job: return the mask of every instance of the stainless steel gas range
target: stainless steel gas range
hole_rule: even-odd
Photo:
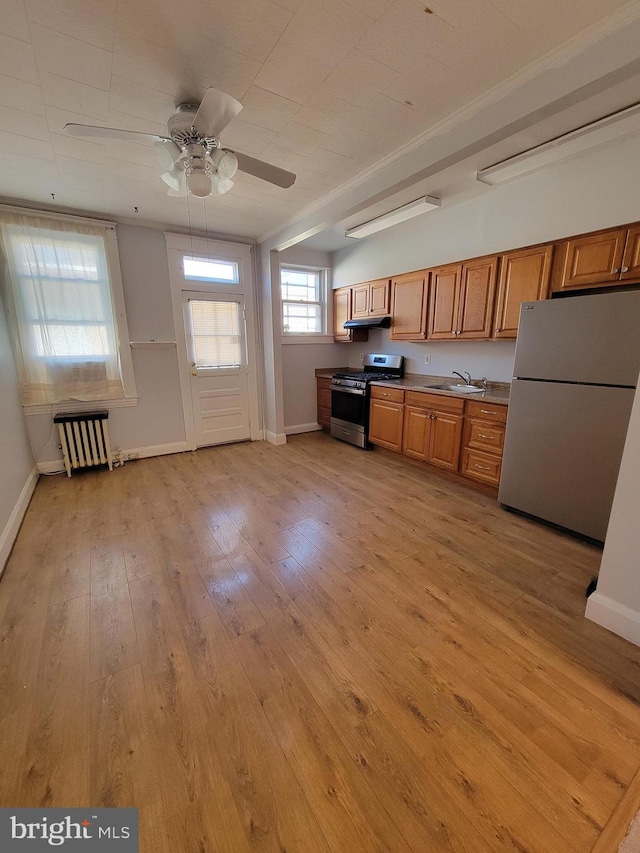
[[[367,448],[368,440],[370,383],[375,380],[391,380],[401,378],[404,372],[403,365],[404,357],[384,354],[367,354],[364,358],[362,371],[349,373],[335,373],[332,379],[332,392],[331,399],[332,405],[331,436],[363,448]]]

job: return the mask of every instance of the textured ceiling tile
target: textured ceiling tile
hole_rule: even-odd
[[[28,22],[23,0],[3,0],[2,7],[2,13],[0,16],[0,33],[26,42],[30,41],[30,35]]]
[[[374,19],[362,13],[342,0],[305,0],[293,18],[280,40],[280,44],[296,49],[304,48],[305,55],[323,63],[332,65],[339,61],[352,49],[374,23]]]
[[[97,88],[91,87],[79,82],[70,80],[51,73],[41,72],[40,76],[43,98],[46,105],[53,106],[98,119],[105,119],[108,110],[109,93]]]
[[[318,92],[308,103],[302,106],[295,118],[296,122],[319,131],[329,134],[335,133],[349,124],[353,106],[340,98],[326,92]]]
[[[152,122],[164,124],[175,110],[174,99],[170,94],[137,84],[114,75],[112,79],[110,102],[109,106],[113,109],[140,119],[148,119]]]
[[[65,173],[82,176],[90,177],[94,177],[98,174],[102,175],[104,171],[101,165],[90,161],[77,159],[76,157],[69,157],[56,153],[56,165],[61,176]]]
[[[150,167],[155,163],[155,151],[152,145],[145,143],[139,143],[130,141],[123,139],[108,139],[106,142],[106,152],[108,157],[123,160],[132,163]]]
[[[276,132],[242,120],[242,112],[239,117],[235,118],[224,130],[221,134],[222,145],[252,155],[259,155],[275,136]]]
[[[101,89],[108,90],[110,85],[112,55],[110,51],[106,51],[37,24],[32,24],[31,28],[36,62],[39,70],[48,72]]]
[[[100,165],[104,164],[106,153],[104,145],[64,135],[52,134],[51,138],[54,151],[56,155],[61,155],[62,157],[75,158]]]
[[[112,49],[117,0],[25,0],[28,17],[31,22],[45,25],[50,28],[106,50]]]
[[[133,162],[117,157],[109,156],[111,152],[107,148],[107,155],[104,169],[107,176],[111,175],[141,181],[147,181],[150,188],[154,186],[156,181],[166,191],[167,187],[155,172],[153,166],[146,165],[142,163]]]
[[[327,175],[335,175],[352,163],[352,158],[333,152],[318,149],[312,154],[305,158],[301,165],[305,169]]]
[[[25,82],[12,77],[0,74],[0,104],[36,114],[44,115],[45,110],[41,91],[39,85]]]
[[[264,150],[261,155],[262,158],[272,164],[293,172],[303,159],[304,155],[282,149],[270,143]]]
[[[6,155],[16,154],[53,161],[54,159],[54,151],[50,142],[46,141],[18,135],[10,132],[0,131],[0,152]]]
[[[329,73],[331,66],[326,63],[310,58],[303,52],[278,44],[261,69],[254,81],[256,85],[281,96],[299,103],[304,103],[314,92]],[[298,47],[304,48],[302,44]]]
[[[349,5],[358,10],[375,19],[379,19],[393,4],[394,0],[345,0]]]
[[[29,174],[30,177],[38,176],[48,180],[58,180],[59,171],[57,163],[53,161],[16,154],[11,154],[9,162],[10,170],[17,175]]]
[[[38,83],[39,79],[33,52],[32,45],[26,42],[4,35],[0,33],[0,73],[30,83]]]
[[[202,9],[200,29],[203,35],[227,49],[239,52],[260,62],[264,62],[287,26],[293,15],[290,11],[268,0],[235,0],[230,3],[199,3]]]
[[[323,143],[328,137],[328,135],[295,122],[291,122],[273,139],[273,144],[277,147],[303,155],[307,155],[311,153]]]
[[[351,157],[358,158],[363,152],[371,150],[382,152],[383,149],[378,149],[380,138],[377,134],[369,132],[350,126],[343,129],[324,142],[322,146],[324,149]]]
[[[0,106],[0,130],[6,131],[20,135],[32,137],[46,141],[50,141],[49,128],[45,117],[4,106]]]
[[[251,86],[242,99],[244,109],[241,114],[242,119],[274,131],[281,131],[300,108],[299,104],[281,97],[273,93],[255,86]]]
[[[81,176],[68,173],[60,173],[60,186],[68,189],[79,190],[90,193],[101,195],[103,190],[104,181],[102,177]]]

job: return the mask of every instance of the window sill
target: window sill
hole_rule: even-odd
[[[87,411],[92,411],[98,408],[104,408],[109,409],[116,408],[138,406],[138,396],[112,400],[84,401],[78,401],[65,403],[33,405],[27,405],[23,406],[23,411],[25,416],[31,416],[45,414],[54,414],[61,411],[73,413]]]
[[[332,335],[282,335],[281,338],[282,344],[331,344],[335,342]]]

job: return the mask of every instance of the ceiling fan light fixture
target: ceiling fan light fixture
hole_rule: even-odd
[[[220,196],[231,190],[234,185],[233,181],[227,178],[222,178],[219,173],[213,173],[211,180],[211,195]]]
[[[197,168],[191,170],[187,177],[187,185],[190,193],[197,197],[204,198],[210,195],[212,190],[212,180],[210,175],[205,170]]]
[[[220,149],[216,149],[210,156],[212,163],[221,179],[232,179],[238,170],[238,160],[234,153]]]
[[[173,168],[181,153],[181,149],[171,140],[165,141],[158,141],[154,143],[154,147],[156,158],[162,166],[164,172],[170,172]]]

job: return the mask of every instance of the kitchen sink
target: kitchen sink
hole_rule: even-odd
[[[472,385],[454,384],[437,384],[435,385],[426,385],[423,387],[438,390],[442,390],[463,393],[473,393],[482,392],[484,388]]]

